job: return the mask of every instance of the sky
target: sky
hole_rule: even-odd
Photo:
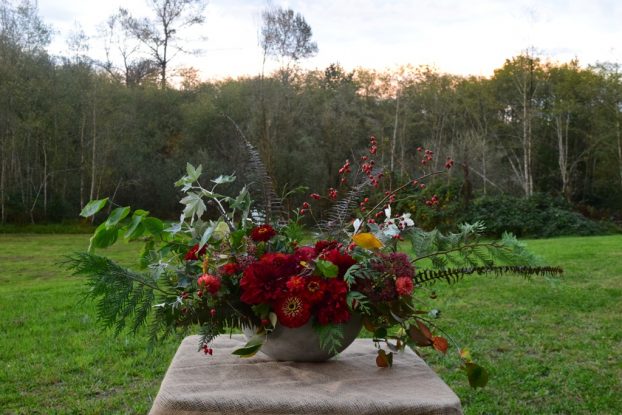
[[[338,63],[347,70],[362,67],[381,70],[409,64],[414,66],[429,65],[442,72],[464,75],[489,76],[509,58],[531,47],[545,61],[564,62],[576,58],[584,65],[603,61],[622,62],[622,1],[616,0],[409,0],[272,0],[270,4],[292,9],[302,14],[312,30],[320,52],[314,57],[303,61],[301,65],[309,69],[326,67],[332,63]],[[262,11],[269,4],[264,0],[209,0],[205,11],[206,23],[184,33],[184,45],[203,50],[199,56],[176,56],[171,66],[191,66],[198,69],[203,80],[259,74],[261,70],[262,54],[258,41]],[[40,16],[56,31],[50,50],[53,54],[67,54],[67,35],[81,28],[89,38],[89,56],[104,58],[103,40],[98,36],[97,27],[122,6],[137,16],[149,16],[146,0],[38,0]]]

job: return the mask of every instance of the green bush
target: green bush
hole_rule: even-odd
[[[481,197],[473,201],[460,220],[466,222],[483,221],[489,233],[497,236],[506,231],[511,232],[518,236],[541,237],[547,237],[569,235],[584,236],[610,233],[617,230],[614,225],[608,223],[593,221],[572,210],[572,206],[562,199],[556,198],[542,194],[538,194],[526,199],[503,195]]]

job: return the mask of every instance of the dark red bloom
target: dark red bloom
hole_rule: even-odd
[[[201,256],[202,256],[206,253],[207,245],[204,245],[199,251],[199,244],[195,244],[185,255],[184,258],[186,261],[195,260],[199,260]]]
[[[221,281],[219,277],[212,275],[208,274],[204,274],[198,279],[197,283],[200,289],[208,292],[213,295],[217,293],[221,285]]]
[[[356,260],[348,254],[341,252],[336,248],[326,251],[321,255],[321,259],[329,261],[336,265],[339,269],[338,277],[343,277],[347,271],[352,265],[356,264]]]
[[[267,241],[276,235],[276,231],[268,224],[264,224],[256,227],[251,230],[251,234],[250,236],[253,241],[260,242],[265,242]]]
[[[295,328],[302,326],[308,322],[311,316],[310,310],[310,306],[301,295],[293,294],[289,294],[277,300],[274,306],[274,310],[280,324],[286,327]]]
[[[237,263],[226,263],[219,268],[221,275],[226,276],[232,276],[236,274],[239,270]]]
[[[350,312],[347,303],[347,285],[344,281],[336,278],[325,281],[325,294],[323,300],[318,304],[317,309],[316,316],[320,324],[325,325],[331,323],[338,324],[347,322],[350,318]]]
[[[286,284],[286,285],[288,289],[291,293],[301,293],[305,288],[306,278],[301,276],[294,276],[290,277]]]
[[[269,303],[282,297],[287,290],[287,282],[291,276],[296,275],[299,268],[294,255],[279,253],[269,253],[262,256],[259,261],[254,262],[246,268],[240,281],[240,286],[242,290],[241,300],[249,304]]]
[[[315,246],[315,250],[316,256],[322,253],[323,251],[335,248],[337,247],[338,243],[337,241],[320,240],[316,242]]]
[[[294,253],[295,258],[298,263],[303,262],[308,262],[317,257],[317,255],[316,250],[312,247],[308,246],[304,246],[296,249]]]
[[[303,292],[302,293],[306,300],[313,304],[317,303],[324,298],[325,292],[325,280],[317,276],[313,276],[306,279]]]

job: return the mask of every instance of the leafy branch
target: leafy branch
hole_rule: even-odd
[[[87,285],[90,289],[86,296],[97,300],[96,304],[98,319],[102,321],[105,327],[114,327],[117,334],[125,328],[128,320],[132,320],[131,331],[135,334],[146,322],[156,297],[156,293],[166,297],[176,297],[175,292],[162,289],[153,275],[140,274],[124,268],[107,258],[88,253],[76,253],[66,258],[64,265],[75,275],[88,276]]]

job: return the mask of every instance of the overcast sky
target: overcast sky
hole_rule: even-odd
[[[332,63],[339,63],[349,70],[359,66],[380,69],[404,65],[431,65],[444,72],[459,74],[489,75],[507,59],[532,46],[545,60],[566,61],[576,57],[584,64],[606,61],[622,62],[622,0],[469,0],[272,0],[273,5],[288,7],[302,14],[310,25],[319,48],[318,56],[303,62],[306,68],[323,68]],[[203,79],[259,73],[262,59],[257,40],[261,13],[268,3],[264,0],[210,0],[205,12],[207,23],[187,36],[205,39],[192,43],[205,51],[200,57],[177,57],[172,65],[192,66],[200,70]],[[96,27],[122,5],[137,15],[146,16],[149,11],[144,0],[38,0],[41,17],[57,31],[51,46],[52,53],[66,54],[66,36],[79,25],[90,38],[90,56],[99,57],[103,55],[102,40],[98,39]]]

